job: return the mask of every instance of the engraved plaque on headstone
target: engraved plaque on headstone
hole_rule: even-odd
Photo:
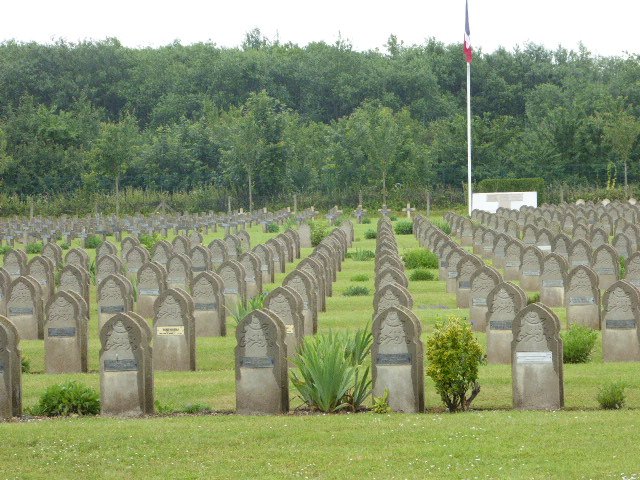
[[[138,363],[136,359],[108,359],[104,361],[104,372],[115,372],[138,371]]]
[[[76,327],[61,327],[59,328],[48,328],[48,337],[76,337]]]
[[[516,360],[518,364],[548,364],[552,363],[552,351],[545,351],[543,352],[516,352]]]
[[[245,356],[240,358],[240,366],[243,368],[272,368],[274,365],[274,359],[271,357],[251,357]]]
[[[569,300],[569,304],[572,305],[592,305],[596,303],[595,297],[570,297]]]
[[[378,354],[376,357],[376,365],[407,365],[411,364],[411,354]]]
[[[158,336],[183,336],[185,328],[184,326],[158,326],[156,330]]]
[[[490,323],[490,329],[495,330],[509,330],[509,332],[512,328],[512,321],[502,320],[491,320]]]
[[[565,283],[561,280],[543,280],[542,282],[542,286],[545,287],[563,287]]]
[[[606,319],[606,329],[636,329],[636,323],[634,319]]]

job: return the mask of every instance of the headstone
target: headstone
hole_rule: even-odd
[[[268,310],[254,310],[239,322],[236,332],[237,345],[235,350],[236,368],[236,413],[241,414],[276,414],[288,412],[289,407],[289,395],[288,388],[289,382],[287,364],[287,347],[285,341],[285,325],[277,316]]]
[[[82,249],[70,249],[65,256],[65,261],[67,265],[73,265],[79,268],[81,268],[88,272],[90,267],[88,254]]]
[[[261,294],[262,292],[262,274],[260,260],[253,252],[247,251],[240,256],[238,261],[243,266],[245,274],[244,278],[246,295],[247,299],[251,299]]]
[[[193,284],[193,293],[195,325],[196,337],[226,336],[226,313],[223,281],[218,274],[211,272],[200,272],[194,277]]]
[[[383,311],[394,306],[400,306],[411,310],[413,306],[413,299],[409,291],[404,287],[398,284],[390,283],[377,290],[374,296],[373,307],[374,305],[374,317]]]
[[[470,312],[469,319],[472,325],[473,331],[486,332],[486,316],[488,309],[488,297],[495,286],[502,282],[502,277],[498,271],[491,267],[483,266],[480,268],[476,269],[470,278]]]
[[[28,276],[21,276],[11,282],[7,303],[7,310],[8,318],[15,326],[21,340],[28,340],[43,339],[44,317],[44,312],[41,287],[35,280]]]
[[[97,292],[99,319],[99,327],[101,328],[109,318],[119,313],[125,313],[133,310],[134,299],[133,296],[133,289],[130,281],[122,275],[113,274],[104,278],[97,287]]]
[[[598,286],[601,291],[605,291],[607,289],[619,279],[619,273],[620,269],[618,256],[616,251],[610,245],[604,244],[598,247],[593,251],[592,260],[592,267],[598,278]]]
[[[296,354],[297,350],[302,343],[304,335],[304,325],[303,302],[302,298],[299,293],[289,287],[283,286],[275,289],[266,296],[264,302],[264,308],[272,312],[283,322],[285,329],[285,340],[290,366],[291,364],[291,359]]]
[[[218,269],[224,262],[228,260],[228,256],[226,246],[221,240],[217,239],[208,244],[208,249],[210,250],[213,269]]]
[[[300,242],[301,248],[312,248],[311,235],[311,229],[309,225],[303,222],[298,229],[298,233],[300,238]]]
[[[513,339],[511,347],[512,365],[513,406],[517,409],[538,409],[555,410],[564,407],[563,366],[563,346],[560,334],[560,323],[557,317],[550,309],[539,303],[534,303],[521,310],[514,319],[512,331]]]
[[[192,266],[192,272],[195,274],[205,271],[212,271],[213,269],[212,259],[210,250],[200,244],[196,244],[192,249],[190,253],[190,257]]]
[[[13,323],[3,316],[0,316],[0,419],[8,420],[14,417],[20,417],[22,414],[22,385],[21,374],[22,370],[21,359],[21,352],[19,348],[20,335]]]
[[[6,252],[4,256],[3,267],[7,272],[10,276],[12,280],[14,280],[21,276],[26,274],[27,268],[27,262],[26,255],[23,251],[11,249]]]
[[[140,267],[137,273],[137,300],[135,304],[134,311],[146,319],[152,318],[154,314],[153,308],[155,301],[163,292],[167,288],[166,275],[166,270],[164,266],[154,262],[147,262]]]
[[[542,265],[544,261],[544,253],[537,247],[533,245],[529,245],[522,251],[521,264],[521,270],[520,285],[523,290],[530,292],[540,291],[541,283]]]
[[[458,308],[470,308],[471,277],[476,271],[484,266],[483,261],[478,257],[474,255],[466,255],[458,262],[457,269],[457,279],[456,300]]]
[[[153,338],[154,355],[153,362],[154,370],[177,371],[195,371],[196,366],[195,345],[195,321],[193,311],[193,302],[186,292],[179,289],[167,288],[156,300],[154,306]]]
[[[389,392],[388,404],[395,411],[409,413],[418,413],[424,411],[424,360],[423,347],[421,339],[421,325],[419,319],[407,308],[400,306],[393,306],[379,312],[373,321],[372,370],[373,396],[382,397],[387,388]]]
[[[262,276],[263,283],[273,283],[275,279],[275,271],[274,266],[273,253],[271,249],[265,245],[260,244],[253,248],[253,253],[257,256],[260,261]]]
[[[191,286],[193,275],[192,266],[190,258],[183,254],[178,254],[174,253],[167,261],[167,284],[169,288],[179,288],[187,292],[191,292]]]
[[[301,270],[294,270],[283,280],[282,285],[290,287],[300,295],[302,299],[303,305],[302,311],[304,319],[304,335],[314,335],[317,331],[317,293],[313,287],[313,279],[309,274]]]
[[[246,304],[246,284],[244,279],[246,275],[244,268],[240,263],[234,260],[228,260],[219,267],[217,274],[222,278],[224,289],[225,304],[227,309],[232,312],[238,310],[238,304]]]
[[[597,276],[591,268],[584,266],[579,266],[569,271],[565,285],[565,298],[567,314],[567,323],[570,325],[577,323],[593,329],[600,329],[600,292],[598,288],[598,281]]]
[[[136,416],[148,414],[153,414],[154,399],[151,336],[148,326],[144,325],[138,316],[119,313],[110,318],[100,329],[100,379],[101,413],[105,415],[115,415]]]
[[[565,306],[565,285],[568,266],[565,258],[556,253],[551,253],[545,256],[542,266],[542,271],[540,279],[540,302],[550,307],[561,307]]]
[[[60,291],[51,297],[46,309],[46,321],[44,327],[45,369],[46,373],[79,373],[88,371],[88,319],[80,303],[83,299],[78,300],[71,292]]]
[[[495,286],[493,290],[488,294],[487,301],[486,329],[487,337],[487,361],[491,364],[508,364],[511,360],[512,324],[517,313],[527,305],[527,298],[525,292],[517,286],[509,282],[504,282]]]
[[[636,287],[624,281],[617,281],[607,289],[603,295],[602,328],[602,340],[603,358],[605,362],[640,362],[640,313],[639,308],[640,296]]]

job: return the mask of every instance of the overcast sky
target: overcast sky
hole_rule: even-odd
[[[430,36],[448,44],[462,42],[464,29],[464,0],[426,0],[418,1],[396,0],[327,0],[312,2],[301,0],[184,0],[178,1],[152,0],[3,0],[0,12],[0,40],[34,41],[46,44],[61,38],[71,42],[88,39],[101,40],[108,37],[116,37],[125,45],[134,47],[159,46],[179,40],[184,44],[210,41],[220,46],[231,47],[240,45],[246,32],[257,27],[267,38],[304,45],[313,41],[335,42],[340,35],[358,50],[383,49],[390,34],[394,34],[407,45],[423,43]],[[509,49],[527,42],[539,43],[553,49],[560,45],[575,49],[581,40],[591,52],[600,55],[620,55],[640,52],[640,43],[637,38],[637,25],[640,15],[640,2],[624,0],[593,1],[589,0],[470,0],[469,10],[472,45],[489,53],[501,45]]]

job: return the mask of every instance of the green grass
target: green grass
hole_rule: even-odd
[[[364,478],[617,478],[640,473],[640,365],[631,363],[603,363],[600,335],[590,363],[564,366],[566,410],[558,412],[520,412],[511,410],[511,369],[509,365],[487,365],[480,368],[481,392],[472,405],[475,411],[453,415],[447,414],[428,377],[425,382],[427,414],[296,415],[253,417],[221,414],[188,416],[183,414],[142,419],[74,418],[0,424],[0,465],[8,478],[66,478],[79,475],[106,478],[349,478],[356,475]],[[159,403],[183,411],[187,405],[206,405],[216,412],[231,412],[235,409],[234,334],[233,322],[229,321],[227,338],[197,338],[197,372],[159,372],[155,374],[155,397]],[[341,295],[355,275],[366,275],[369,280],[357,283],[374,291],[374,263],[346,259],[328,300],[326,312],[319,315],[319,332],[361,329],[372,319],[372,296],[346,297]],[[24,407],[33,406],[48,386],[76,379],[91,387],[99,389],[96,293],[92,286],[92,318],[90,332],[90,373],[73,375],[45,375],[43,341],[21,341],[22,353],[30,359],[32,373],[23,375]],[[423,324],[423,341],[431,333],[436,320],[449,315],[468,316],[468,309],[455,309],[455,296],[446,293],[444,281],[409,282],[414,301],[414,311]],[[595,396],[606,381],[622,381],[627,385],[625,407],[618,411],[601,411]],[[364,239],[364,232],[376,224],[355,226],[357,239],[351,250],[375,250],[375,239]],[[413,235],[396,236],[400,253],[419,247]],[[251,228],[252,246],[273,236]],[[290,387],[292,411],[303,404]],[[268,291],[281,284],[285,274],[278,274],[275,283],[264,285]],[[565,309],[555,309],[566,327]],[[222,232],[206,236],[205,243],[222,236]],[[482,345],[486,345],[485,334],[476,334]],[[313,250],[304,248],[303,258]]]

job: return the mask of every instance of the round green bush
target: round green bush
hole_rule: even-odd
[[[436,254],[425,249],[416,249],[405,252],[402,256],[406,269],[427,268],[438,268],[438,258]]]
[[[366,296],[370,293],[368,288],[363,286],[357,285],[353,285],[355,286],[350,286],[346,289],[344,290],[343,295],[344,296]]]
[[[275,233],[279,232],[279,227],[277,223],[273,223],[272,221],[272,223],[268,223],[266,226],[266,232],[269,233]]]
[[[350,280],[356,282],[365,282],[369,280],[369,279],[368,275],[364,274],[357,274],[357,275],[352,276]]]
[[[377,238],[377,234],[376,230],[372,229],[367,229],[369,230],[366,230],[364,235],[365,237],[365,239],[375,239]]]
[[[619,409],[623,407],[625,402],[625,384],[621,382],[611,382],[604,385],[599,391],[597,395],[597,400],[601,408],[606,409]]]
[[[394,230],[397,235],[408,235],[413,234],[413,222],[410,220],[401,220],[396,223],[394,227]]]
[[[85,248],[90,249],[95,249],[99,248],[102,243],[102,238],[98,235],[89,235],[85,240]]]
[[[561,334],[563,341],[563,355],[564,363],[585,363],[589,361],[597,338],[597,332],[585,326],[577,324],[573,324],[569,329]]]
[[[432,281],[436,279],[434,273],[429,270],[423,269],[417,269],[412,271],[411,272],[409,278],[412,281]]]
[[[43,243],[41,242],[33,242],[35,243],[30,243],[26,245],[26,249],[25,249],[27,254],[41,254],[43,250]]]
[[[75,414],[80,415],[97,415],[100,411],[100,404],[99,395],[97,391],[83,384],[76,381],[69,381],[62,384],[50,386],[41,396],[38,404],[34,409],[34,413],[38,415],[49,416],[67,416]]]

